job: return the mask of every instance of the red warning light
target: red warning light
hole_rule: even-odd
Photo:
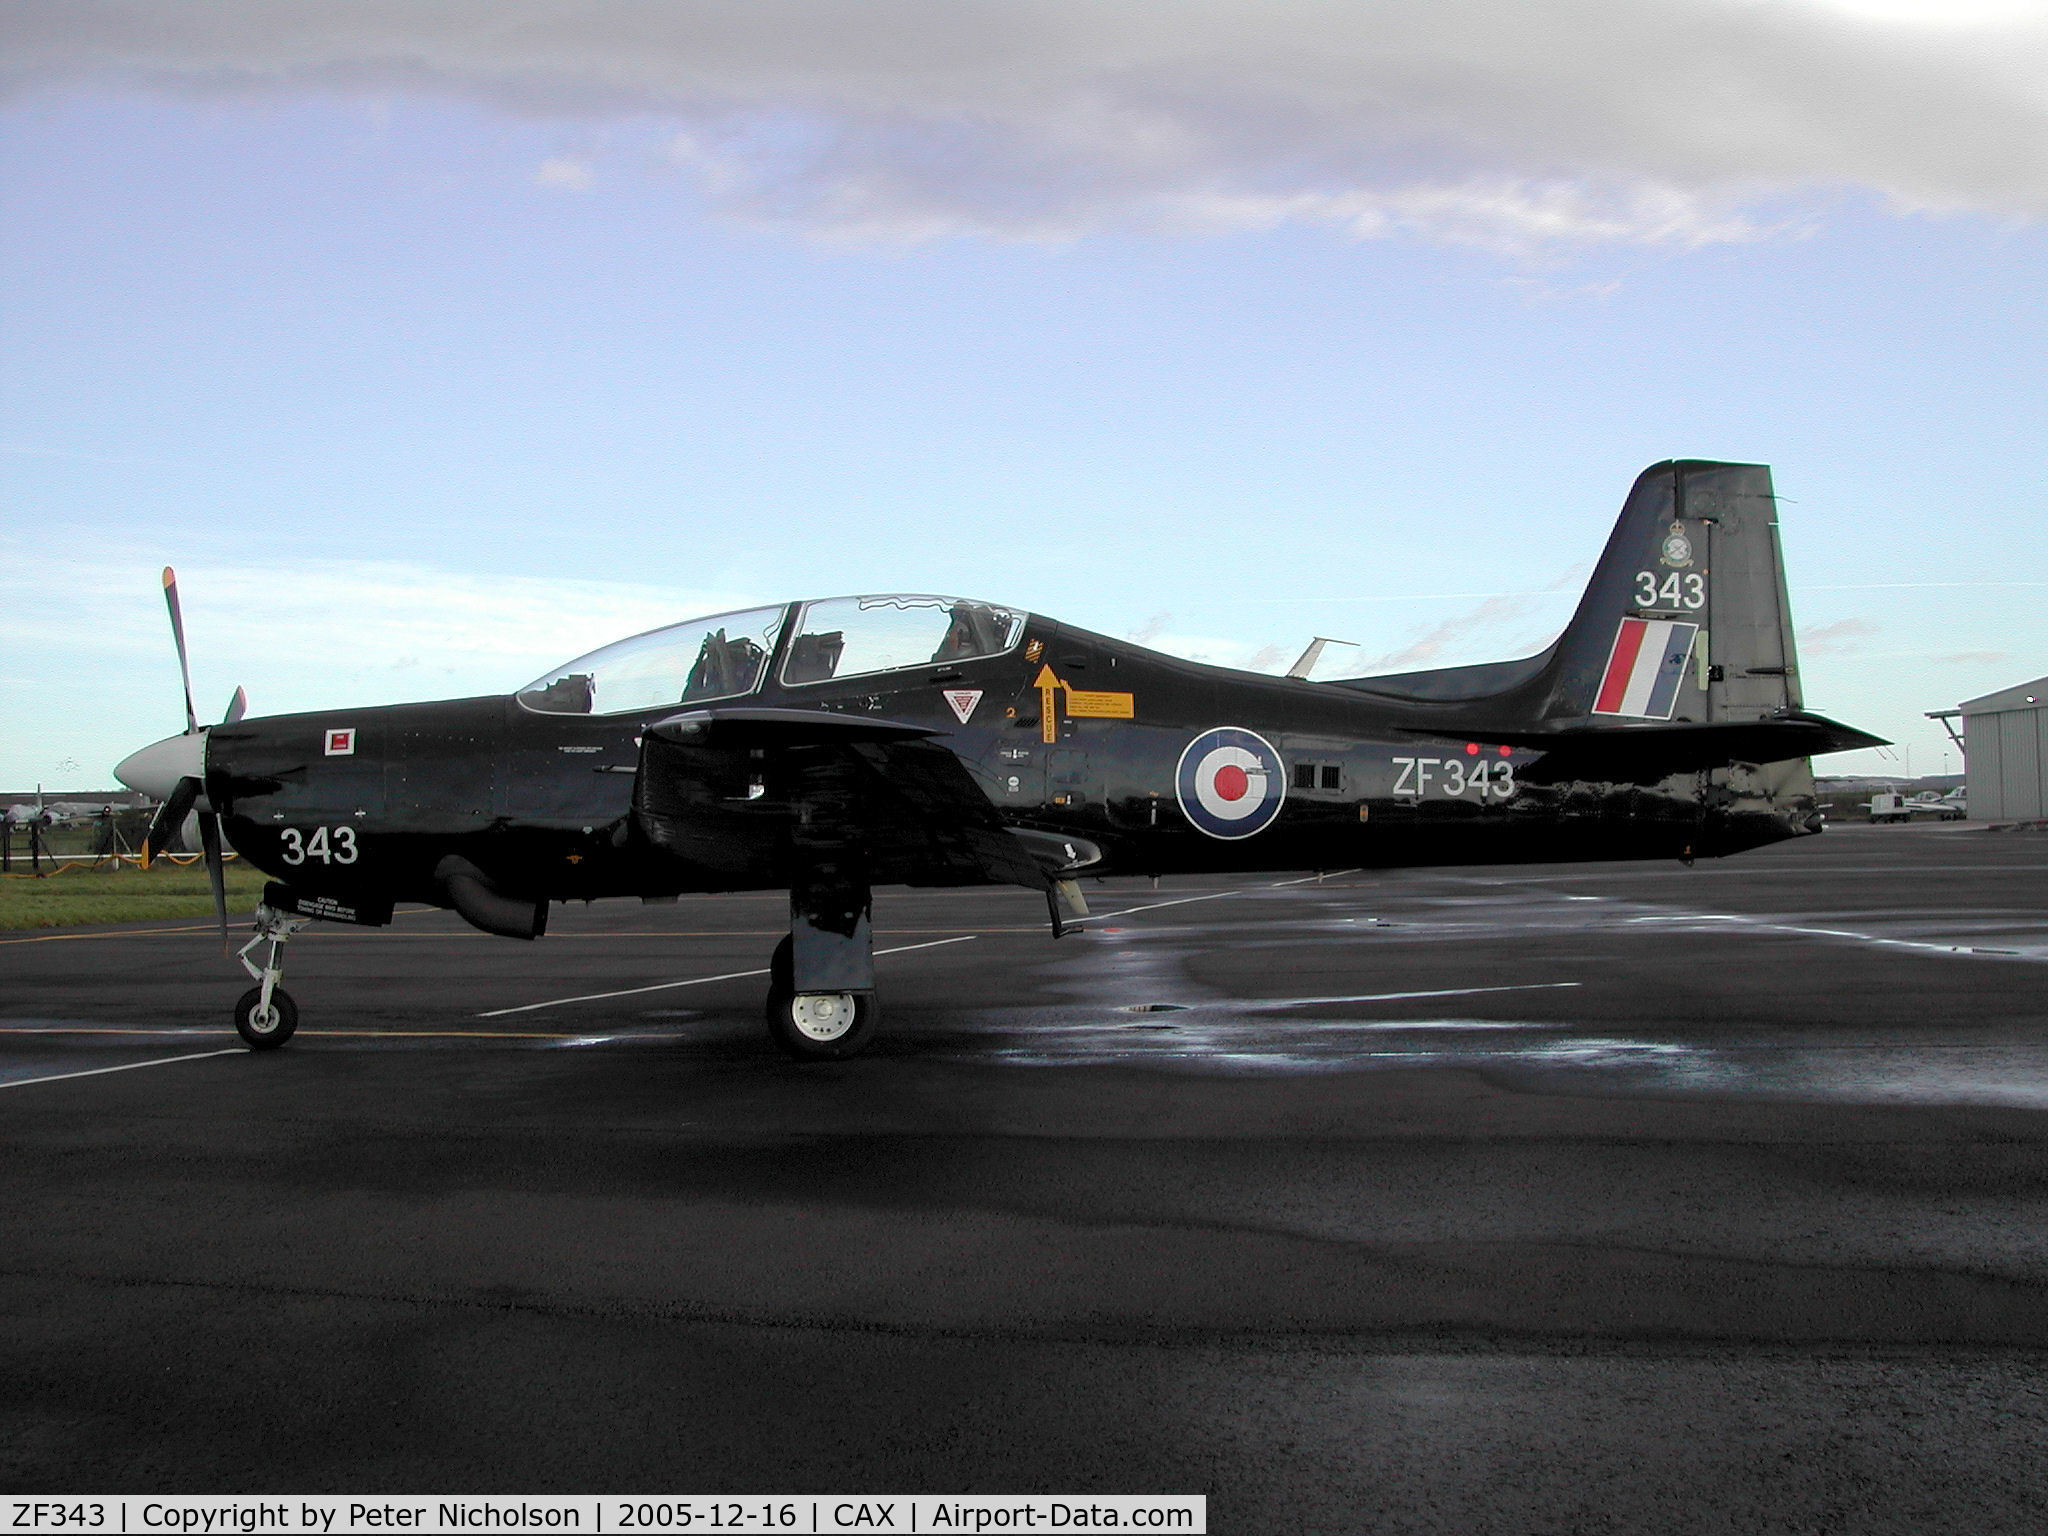
[[[1465,747],[1466,754],[1473,756],[1479,755],[1481,749],[1478,743],[1474,742],[1468,742]]]
[[[1504,758],[1511,756],[1512,748],[1508,745],[1504,744],[1498,747],[1499,755]]]

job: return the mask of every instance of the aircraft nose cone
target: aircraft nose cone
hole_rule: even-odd
[[[125,758],[114,769],[115,777],[126,786],[160,800],[168,799],[181,777],[203,777],[206,733],[202,731],[168,737],[143,748]]]

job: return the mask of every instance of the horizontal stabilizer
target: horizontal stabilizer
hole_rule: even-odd
[[[1521,776],[1533,783],[1570,778],[1640,782],[1679,772],[1790,760],[1890,744],[1884,739],[1806,711],[1790,711],[1764,719],[1629,725],[1574,725],[1548,730],[1490,728],[1473,723],[1460,731],[1432,726],[1428,735],[1464,735],[1480,743],[1531,748],[1545,752],[1544,760]]]

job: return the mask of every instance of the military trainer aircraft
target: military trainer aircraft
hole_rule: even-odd
[[[486,933],[538,940],[555,901],[788,888],[791,926],[771,960],[767,1015],[773,1039],[798,1059],[846,1058],[868,1043],[878,1020],[869,919],[872,886],[1010,884],[1045,891],[1053,935],[1084,913],[1076,876],[1721,856],[1821,830],[1808,757],[1884,742],[1802,708],[1769,469],[1755,465],[1679,460],[1641,473],[1570,624],[1548,650],[1517,661],[1321,682],[1200,665],[994,603],[911,593],[831,598],[720,614],[634,636],[565,664],[510,696],[245,718],[240,691],[222,724],[198,726],[186,681],[187,732],[141,749],[115,769],[122,782],[163,798],[152,849],[196,808],[225,937],[220,837],[272,877],[240,961],[257,984],[235,1005],[235,1027],[252,1048],[278,1047],[296,1028],[296,1006],[279,985],[284,941],[311,919],[382,926],[401,900],[446,906]],[[163,573],[182,670],[186,654],[174,578]]]

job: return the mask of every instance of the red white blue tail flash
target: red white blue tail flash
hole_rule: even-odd
[[[1670,720],[1700,625],[1675,621],[1623,618],[1618,630],[1592,713]]]
[[[1287,783],[1282,761],[1273,747],[1256,733],[1235,726],[1208,729],[1189,743],[1176,766],[1176,795],[1182,809],[1194,827],[1215,838],[1230,840],[1245,838],[1262,830],[1277,817],[1285,798]]]

